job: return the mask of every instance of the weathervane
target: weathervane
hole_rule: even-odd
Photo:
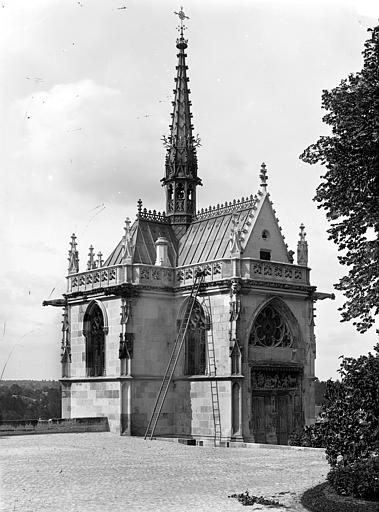
[[[182,35],[183,34],[183,30],[186,30],[187,27],[183,24],[183,20],[186,19],[191,19],[187,16],[186,16],[183,10],[183,7],[181,7],[179,12],[176,12],[175,10],[174,14],[178,15],[178,16],[180,20],[180,27],[177,27],[178,31],[180,31]]]

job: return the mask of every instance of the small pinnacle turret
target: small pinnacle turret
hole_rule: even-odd
[[[304,237],[306,236],[305,227],[303,223],[300,226],[300,231],[299,236],[300,238],[298,242],[297,249],[297,263],[298,265],[307,266],[308,264],[308,244]]]
[[[79,272],[79,255],[77,249],[76,235],[73,233],[71,237],[69,254],[68,257],[69,264],[68,269],[68,274],[73,274]]]
[[[197,175],[197,158],[196,149],[200,144],[199,136],[193,137],[193,126],[191,122],[192,115],[190,111],[191,103],[189,99],[190,91],[188,87],[187,67],[185,59],[187,55],[185,51],[189,43],[184,37],[184,29],[183,21],[186,17],[182,9],[177,14],[182,22],[179,28],[180,36],[177,40],[176,46],[179,51],[177,55],[178,59],[176,82],[173,105],[172,120],[170,127],[170,135],[162,139],[167,151],[165,166],[165,176],[161,181],[166,190],[166,214],[170,219],[171,224],[179,226],[185,226],[189,224],[196,212],[196,186],[202,184],[200,179]]]

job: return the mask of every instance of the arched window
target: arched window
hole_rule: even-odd
[[[86,339],[86,375],[89,377],[103,376],[105,373],[105,344],[104,321],[103,314],[98,304],[95,303],[89,307],[84,317],[84,328],[83,332]]]
[[[206,317],[203,309],[199,302],[195,301],[192,312],[185,340],[185,375],[202,375],[206,373]]]
[[[292,347],[293,343],[293,336],[286,320],[272,305],[267,305],[258,315],[251,330],[249,343],[253,345],[267,347]]]

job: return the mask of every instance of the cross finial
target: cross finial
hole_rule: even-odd
[[[268,180],[266,165],[267,164],[263,163],[261,165],[261,172],[260,174],[261,182],[260,186],[262,187],[265,192],[267,188],[267,178]]]
[[[181,11],[177,12],[175,10],[174,14],[175,14],[179,17],[180,21],[180,26],[176,28],[180,31],[181,35],[182,38],[183,36],[183,31],[186,30],[187,27],[185,26],[183,22],[185,19],[189,19],[189,17],[185,15],[184,10],[183,12],[183,8],[181,5],[180,10]]]

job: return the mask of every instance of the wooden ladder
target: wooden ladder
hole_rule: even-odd
[[[212,405],[214,428],[214,446],[221,446],[221,423],[219,402],[218,383],[216,376],[217,369],[215,355],[213,331],[213,325],[212,318],[210,296],[203,298],[207,308],[209,316],[209,324],[207,349],[208,351],[208,369],[210,380]]]
[[[179,328],[178,334],[175,340],[172,352],[159,390],[155,402],[152,412],[144,437],[145,441],[148,437],[151,441],[153,437],[163,406],[179,357],[185,338],[190,322],[193,309],[202,284],[204,282],[205,272],[203,271],[196,271],[195,278],[186,307],[184,315]]]

